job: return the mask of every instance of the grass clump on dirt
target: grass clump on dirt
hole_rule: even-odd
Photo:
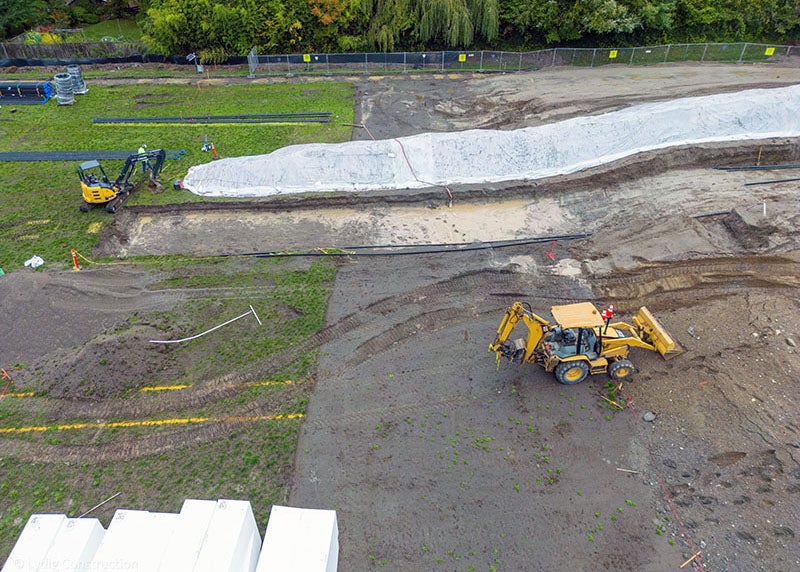
[[[184,175],[190,166],[212,160],[211,154],[200,150],[207,136],[214,143],[220,157],[262,154],[290,144],[345,141],[349,139],[351,128],[344,125],[353,121],[353,87],[346,83],[322,82],[311,85],[280,84],[204,85],[175,84],[95,85],[89,82],[89,93],[77,97],[74,106],[58,106],[54,99],[43,105],[3,105],[0,109],[0,152],[126,150],[134,153],[143,142],[151,149],[185,150],[187,154],[179,160],[168,159],[160,176],[166,191],[154,195],[144,185],[128,200],[128,205],[180,203],[201,200],[187,191],[172,189],[171,181]],[[78,209],[82,199],[77,174],[78,161],[51,162],[0,162],[0,268],[8,271],[22,268],[23,262],[37,253],[49,266],[70,264],[70,247],[86,254],[96,245],[102,228],[112,217],[101,208],[82,214]],[[185,116],[284,113],[300,111],[328,111],[333,114],[330,123],[286,125],[247,124],[201,125],[108,125],[91,123],[95,117]],[[111,179],[116,178],[122,168],[124,160],[100,161]],[[138,168],[134,180],[144,179]]]
[[[173,293],[177,304],[169,311],[137,312],[124,324],[98,335],[97,339],[60,357],[56,365],[50,356],[14,369],[10,393],[32,390],[33,396],[12,396],[0,402],[0,438],[19,455],[0,455],[0,555],[9,553],[30,513],[51,512],[77,516],[113,494],[121,493],[114,501],[91,514],[107,524],[117,507],[177,512],[185,498],[238,498],[250,500],[259,526],[265,523],[272,504],[286,502],[299,428],[306,411],[319,345],[314,336],[322,329],[336,268],[331,259],[262,259],[239,257],[195,260],[183,257],[165,257],[137,261],[156,275],[147,289],[168,296]],[[168,346],[149,344],[141,329],[161,340],[194,335],[247,311],[252,304],[264,326],[249,316],[187,343]]]

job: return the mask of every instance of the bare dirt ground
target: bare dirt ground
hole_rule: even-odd
[[[800,518],[800,417],[797,403],[800,264],[796,183],[744,187],[745,182],[792,177],[797,171],[718,171],[712,165],[800,163],[800,148],[793,139],[744,144],[724,144],[666,150],[565,177],[476,188],[455,188],[452,208],[443,190],[273,200],[227,206],[188,205],[169,209],[125,208],[94,255],[278,251],[354,245],[465,242],[586,233],[589,239],[454,253],[343,259],[327,312],[328,329],[318,337],[322,357],[298,448],[290,504],[338,510],[341,570],[672,570],[701,550],[692,568],[721,571],[798,569],[797,537]],[[358,78],[356,138],[485,127],[508,129],[620,108],[637,102],[798,83],[800,68],[777,65],[685,65],[644,68],[558,69],[518,75]],[[622,389],[628,406],[621,412],[600,406],[605,375],[568,388],[533,366],[498,365],[486,350],[505,309],[515,300],[526,300],[542,315],[554,304],[583,300],[614,304],[624,320],[646,304],[688,351],[669,361],[643,351],[632,354],[640,373]],[[89,272],[16,272],[0,279],[4,319],[0,348],[6,363],[35,361],[41,376],[91,345],[137,310],[157,309],[177,302],[149,286],[155,277],[141,270],[107,269]],[[115,292],[111,299],[79,295],[88,288]],[[135,356],[133,367],[147,368],[147,356]],[[652,424],[641,420],[645,410],[657,414]]]

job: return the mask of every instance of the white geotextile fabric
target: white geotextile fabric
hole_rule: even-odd
[[[334,144],[310,144],[289,146],[265,155],[230,158],[190,167],[183,186],[195,194],[208,196],[253,197],[305,192],[381,190],[415,188],[454,183],[478,183],[532,179],[574,172],[645,151],[684,144],[800,136],[800,89],[799,85],[780,89],[762,89],[636,105],[622,110],[601,115],[579,117],[551,124],[509,131],[478,130],[444,133],[433,133],[376,141],[356,141]]]

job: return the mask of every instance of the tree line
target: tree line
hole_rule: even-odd
[[[152,52],[168,54],[198,53],[206,62],[216,61],[228,55],[244,55],[255,45],[260,53],[407,51],[450,49],[484,49],[529,50],[555,46],[616,46],[679,43],[746,41],[772,43],[790,43],[800,36],[800,2],[796,0],[139,0],[135,7],[125,0],[110,0],[100,7],[86,0],[67,7],[62,0],[0,0],[0,32],[5,36],[36,19],[59,16],[62,25],[75,25],[64,19],[98,17],[97,10],[118,16],[132,9],[144,33],[143,39]]]

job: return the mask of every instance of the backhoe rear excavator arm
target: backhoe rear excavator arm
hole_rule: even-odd
[[[489,345],[489,350],[516,363],[529,362],[534,361],[534,353],[551,324],[546,320],[535,314],[531,310],[526,310],[521,302],[516,302],[506,312],[497,331],[497,338]],[[524,341],[524,345],[508,342],[508,338],[521,320],[528,328],[528,336]]]

